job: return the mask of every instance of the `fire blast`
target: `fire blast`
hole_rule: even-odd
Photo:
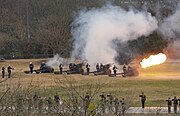
[[[158,65],[164,63],[165,62],[167,58],[165,54],[161,53],[160,53],[156,55],[150,55],[147,59],[145,58],[143,59],[141,63],[140,63],[142,68],[146,68],[154,65]]]

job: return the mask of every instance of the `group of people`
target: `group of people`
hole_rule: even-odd
[[[8,66],[7,69],[8,74],[8,78],[11,78],[11,70],[13,69],[15,69],[10,66]],[[2,70],[2,78],[5,78],[5,67],[3,65]]]
[[[177,110],[178,104],[180,108],[180,99],[177,99],[175,95],[173,99],[170,98],[170,97],[166,100],[168,108],[168,113],[171,113],[171,108],[173,103],[174,113],[177,113]],[[145,108],[146,95],[144,93],[143,91],[141,95],[138,96],[141,97],[142,108]]]
[[[168,105],[168,113],[171,113],[171,106],[172,106],[172,102],[173,102],[173,107],[174,107],[174,113],[177,113],[177,107],[178,107],[178,105],[180,106],[180,99],[177,99],[175,95],[173,99],[169,98],[166,100],[167,101],[167,105]],[[179,103],[179,104],[178,104]]]

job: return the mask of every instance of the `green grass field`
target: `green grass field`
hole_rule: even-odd
[[[165,100],[169,97],[174,98],[172,97],[176,96],[180,99],[180,62],[167,62],[163,64],[145,69],[143,69],[139,68],[140,75],[137,77],[128,77],[124,78],[120,76],[116,77],[117,78],[105,76],[96,76],[92,75],[88,76],[84,75],[66,75],[44,74],[25,74],[23,71],[28,69],[29,62],[32,61],[35,65],[35,69],[39,68],[39,66],[43,59],[30,59],[26,60],[11,60],[3,62],[0,62],[0,67],[5,66],[6,68],[9,64],[10,65],[16,69],[12,71],[12,78],[7,80],[1,78],[0,81],[5,81],[1,83],[0,82],[0,87],[1,91],[5,90],[8,87],[13,87],[18,85],[18,83],[21,83],[22,87],[27,87],[30,85],[34,85],[43,90],[46,89],[44,95],[46,96],[50,96],[57,92],[62,96],[66,97],[65,96],[63,91],[56,87],[57,84],[55,82],[56,79],[63,79],[65,75],[65,77],[70,77],[74,78],[77,82],[83,85],[84,83],[92,81],[99,81],[103,83],[107,83],[103,88],[102,92],[109,93],[119,98],[125,97],[131,97],[132,101],[132,106],[140,106],[140,101],[139,94],[143,91],[144,91],[147,97],[147,106],[166,106],[166,102]],[[54,70],[58,70],[57,66]],[[120,68],[123,66],[119,66]]]

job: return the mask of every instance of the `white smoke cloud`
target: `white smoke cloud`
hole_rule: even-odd
[[[127,11],[124,10],[118,6],[107,5],[107,6],[98,9],[84,10],[80,11],[78,15],[73,23],[72,36],[73,34],[74,44],[74,50],[72,54],[72,57],[79,57],[88,61],[88,63],[92,64],[96,64],[97,62],[106,63],[115,63],[114,59],[117,55],[112,43],[112,40],[117,39],[123,42],[127,42],[125,41],[130,40],[136,39],[141,36],[143,35],[147,36],[148,35],[153,31],[158,28],[157,21],[154,16],[153,18],[150,13],[143,11],[145,12],[135,11],[131,10]]]
[[[159,29],[162,33],[164,35],[165,39],[167,39],[174,40],[168,45],[167,49],[169,52],[170,57],[173,58],[180,58],[180,54],[179,52],[180,48],[179,43],[180,45],[180,1],[179,4],[178,4],[176,9],[175,10],[174,14],[173,14],[169,17],[167,17],[159,28]]]
[[[59,66],[59,64],[63,64],[64,65],[69,64],[70,60],[68,59],[63,58],[61,57],[57,54],[52,58],[48,58],[48,62],[46,63],[47,65],[52,67],[53,66]]]
[[[180,37],[180,2],[174,14],[169,17],[165,19],[164,20],[164,21],[160,27],[160,30],[164,36],[168,39],[172,38],[177,39]]]

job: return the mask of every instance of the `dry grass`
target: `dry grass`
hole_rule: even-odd
[[[95,81],[100,79],[102,81],[109,81],[110,83],[106,86],[105,86],[103,91],[106,93],[110,93],[120,98],[122,97],[126,97],[128,95],[134,96],[133,102],[133,106],[140,106],[139,98],[138,95],[142,92],[140,91],[144,91],[147,96],[147,105],[150,106],[166,106],[166,104],[165,100],[169,97],[178,96],[176,97],[180,98],[180,94],[179,90],[180,86],[180,64],[179,62],[173,63],[174,62],[168,63],[167,61],[167,63],[157,66],[152,67],[147,69],[139,69],[140,73],[140,77],[130,77],[124,78],[120,77],[120,76],[116,78],[105,76],[97,76],[89,75],[91,76],[79,75],[67,75],[67,77],[71,77],[75,78],[77,82],[83,83],[89,81]],[[2,79],[1,77],[0,81],[6,80],[4,82],[0,84],[0,89],[4,88],[7,85],[12,87],[20,83],[25,87],[27,87],[31,81],[33,85],[36,85],[40,87],[47,88],[50,93],[53,93],[57,91],[61,94],[63,94],[64,93],[58,90],[54,87],[56,84],[55,82],[56,78],[62,79],[64,75],[44,74],[24,74],[23,71],[28,69],[29,62],[32,61],[35,65],[35,69],[39,68],[40,63],[45,59],[26,59],[24,60],[13,60],[2,62],[0,62],[0,67],[5,66],[6,68],[9,64],[10,65],[16,69],[12,71],[13,78],[9,79]],[[120,69],[123,66],[119,66]],[[58,70],[57,66],[55,69]]]

